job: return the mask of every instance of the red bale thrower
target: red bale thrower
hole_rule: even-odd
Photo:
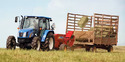
[[[59,50],[63,50],[72,49],[71,47],[73,46],[75,38],[75,36],[73,36],[74,31],[69,31],[65,34],[56,34],[54,35],[55,39],[55,49]]]

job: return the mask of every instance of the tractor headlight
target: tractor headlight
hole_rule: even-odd
[[[23,37],[26,37],[26,32],[24,32],[23,35]]]

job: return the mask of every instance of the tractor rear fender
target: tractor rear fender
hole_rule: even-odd
[[[52,32],[54,35],[54,31],[52,30],[45,30],[45,31],[42,37],[41,38],[41,42],[45,42],[45,40],[47,36],[48,33]]]

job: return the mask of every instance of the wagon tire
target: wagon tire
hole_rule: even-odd
[[[92,48],[92,51],[95,52],[96,52],[96,46],[95,44]]]
[[[63,50],[66,51],[67,49],[67,48],[66,44],[61,44],[59,48],[59,50]]]
[[[90,51],[90,47],[88,46],[84,49],[88,52]]]
[[[7,38],[6,47],[8,49],[14,49],[15,51],[16,47],[16,40],[14,36],[10,36]]]
[[[76,46],[73,46],[69,48],[71,49],[69,50],[74,51],[75,47]]]
[[[111,46],[109,46],[107,50],[108,52],[112,52],[113,51],[113,47]]]

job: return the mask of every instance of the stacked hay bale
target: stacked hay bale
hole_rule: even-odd
[[[84,41],[84,43],[87,39],[88,41],[88,37],[90,39],[93,39],[93,34],[92,36],[93,32],[94,31],[75,31],[74,33],[76,41]]]
[[[74,33],[76,41],[88,42],[88,39],[90,39],[90,42],[92,40],[94,36],[98,37],[114,37],[117,35],[111,35],[114,34],[113,26],[111,26],[107,25],[107,26],[96,25],[95,27],[96,28],[92,27],[87,31],[75,31]],[[84,16],[78,21],[78,26],[82,28],[84,28],[86,25],[88,21],[88,17]],[[103,30],[102,28],[103,26]],[[102,35],[101,33],[102,31]],[[94,29],[95,29],[95,30],[94,31]],[[96,35],[93,35],[94,34]],[[110,36],[109,35],[110,33]]]
[[[96,26],[95,29],[96,29],[95,32],[96,36],[95,34],[96,37],[101,37],[101,30],[102,32],[102,37],[107,37],[110,32],[110,28],[111,29],[113,28],[109,26],[103,26],[103,28],[102,30],[102,26]]]
[[[95,36],[97,37],[101,37],[101,31],[104,31],[102,33],[102,37],[111,37],[115,37],[114,33],[115,33],[112,26],[111,27],[109,26],[103,26],[103,28],[102,30],[102,26],[96,26],[95,29]],[[94,28],[92,27],[87,31],[94,31]],[[110,32],[110,30],[111,30],[111,31]],[[110,33],[110,36],[109,35]]]

